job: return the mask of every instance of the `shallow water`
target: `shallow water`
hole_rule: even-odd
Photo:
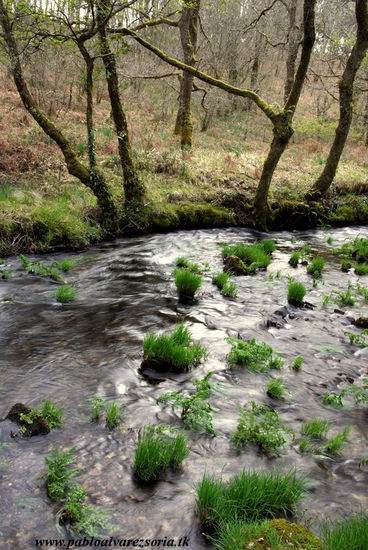
[[[254,241],[255,233],[242,229],[186,231],[121,240],[96,247],[84,253],[54,254],[38,258],[45,262],[68,257],[80,259],[64,279],[78,288],[77,300],[70,305],[59,305],[54,298],[56,283],[48,279],[26,274],[15,258],[7,259],[7,269],[13,270],[13,278],[0,282],[0,417],[4,417],[15,402],[22,402],[35,407],[44,399],[51,399],[65,410],[64,427],[46,436],[13,440],[10,446],[0,446],[0,536],[2,548],[21,549],[35,547],[35,539],[58,539],[57,507],[48,500],[42,477],[45,473],[44,458],[57,444],[65,449],[76,446],[76,461],[84,470],[80,477],[92,503],[111,509],[116,538],[140,538],[189,537],[191,550],[209,548],[201,534],[195,512],[195,485],[206,471],[227,478],[245,468],[267,469],[296,467],[310,479],[310,490],[298,510],[311,518],[334,517],[352,510],[368,509],[367,466],[358,465],[362,458],[367,458],[367,410],[352,404],[341,411],[321,406],[322,394],[346,385],[346,376],[356,379],[368,375],[367,354],[349,345],[344,330],[352,330],[348,314],[334,313],[334,305],[322,309],[322,296],[336,289],[345,290],[348,280],[366,282],[352,273],[343,274],[331,249],[358,235],[368,237],[368,228],[357,228],[275,235],[278,247],[268,271],[249,277],[236,278],[239,290],[237,299],[224,299],[212,284],[209,272],[198,299],[193,305],[179,305],[171,274],[176,257],[182,255],[199,262],[209,262],[212,271],[220,271],[222,265],[219,242]],[[191,453],[178,473],[166,473],[158,483],[148,488],[137,485],[132,478],[132,463],[139,428],[148,423],[168,422],[181,427],[180,415],[155,402],[162,393],[179,389],[193,391],[192,381],[210,371],[216,372],[212,379],[220,385],[210,402],[215,406],[214,422],[218,438],[191,432]],[[296,431],[297,440],[276,459],[266,458],[249,445],[240,455],[235,452],[228,439],[237,424],[237,407],[250,401],[271,402],[263,389],[270,376],[242,370],[231,372],[226,368],[226,355],[230,348],[225,338],[237,334],[265,341],[283,356],[286,365],[282,374],[292,395],[286,402],[276,405],[284,422]],[[147,331],[169,330],[183,317],[195,338],[210,349],[210,358],[189,374],[173,375],[159,385],[153,385],[139,375],[138,368],[142,359],[142,339]],[[347,425],[351,426],[349,441],[340,458],[327,460],[300,453],[297,443],[301,422],[318,415],[332,421],[332,434]],[[287,275],[293,275],[308,286],[307,301],[316,306],[315,310],[299,309],[284,328],[266,328],[265,321],[276,310],[286,304]],[[89,423],[86,399],[96,394],[122,401],[127,409],[122,427],[109,433],[102,424]],[[291,243],[291,235],[308,243],[328,260],[324,274],[324,283],[315,288],[303,265],[295,270],[288,265],[290,252],[304,243]],[[300,353],[306,360],[300,373],[286,367]],[[368,306],[356,306],[349,309],[355,317],[368,314]],[[9,440],[9,431],[0,425],[0,438]],[[269,280],[269,274],[281,270],[281,279]],[[325,243],[328,236],[333,238],[332,246]]]

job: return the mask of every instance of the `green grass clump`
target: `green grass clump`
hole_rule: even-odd
[[[65,259],[60,262],[54,262],[52,263],[52,267],[55,267],[66,273],[67,271],[68,273],[75,263],[75,260],[69,259]]]
[[[368,515],[361,513],[359,513],[332,523],[325,523],[322,528],[322,536],[323,548],[326,550],[366,550],[368,547]]]
[[[225,272],[221,272],[213,276],[212,279],[213,284],[214,284],[221,290],[228,282],[230,278],[230,274],[229,274]]]
[[[10,279],[12,276],[12,271],[4,269],[0,269],[0,278],[5,280],[6,279]]]
[[[284,519],[265,520],[261,523],[257,522],[252,522],[246,523],[233,517],[228,523],[221,525],[218,534],[218,540],[209,537],[217,550],[284,550],[288,549],[307,550],[322,550],[322,543],[315,535],[304,526],[300,524],[292,523]]]
[[[301,433],[305,436],[307,436],[313,439],[322,439],[326,436],[328,431],[330,427],[330,421],[318,418],[315,418],[303,423],[301,429]]]
[[[331,294],[332,297],[335,297],[333,301],[340,307],[353,306],[355,305],[356,301],[356,297],[352,285],[349,281],[348,286],[346,291],[333,291]]]
[[[249,443],[254,443],[264,452],[275,455],[279,455],[279,450],[287,441],[287,436],[293,436],[294,432],[283,424],[279,417],[279,413],[267,405],[258,405],[253,401],[250,402],[251,408],[249,409],[242,407],[238,409],[240,417],[238,422],[237,431],[231,435],[231,441],[234,442],[238,450],[242,449]]]
[[[361,296],[366,304],[367,302],[368,304],[368,288],[365,287],[357,283],[356,287],[356,291],[357,295]]]
[[[124,409],[122,405],[114,401],[109,401],[111,402],[106,402],[105,406],[106,420],[106,429],[112,430],[118,426],[122,422],[124,413]]]
[[[342,259],[341,264],[341,269],[343,272],[347,272],[351,269],[352,265],[347,259]]]
[[[201,287],[202,281],[202,277],[186,269],[182,268],[179,268],[174,271],[174,281],[179,294],[179,298],[183,300],[188,299],[192,299],[197,291]]]
[[[233,245],[227,245],[223,247],[222,254],[223,259],[225,259],[229,256],[235,256],[243,262],[248,274],[253,274],[260,268],[266,269],[271,261],[270,254],[267,253],[262,243],[257,243],[252,245],[248,245],[241,243]],[[267,244],[266,249],[270,248]]]
[[[268,396],[274,399],[280,400],[284,400],[289,394],[285,387],[284,383],[282,378],[278,377],[279,378],[274,378],[269,381],[266,385],[266,389]]]
[[[317,257],[312,260],[312,261],[307,267],[307,272],[313,276],[313,278],[320,278],[325,265],[325,261],[323,258]]]
[[[303,305],[303,301],[306,293],[306,289],[304,285],[302,283],[295,281],[291,281],[288,286],[288,294],[287,299],[289,303],[295,306],[299,307]]]
[[[75,301],[74,300],[76,296],[76,289],[75,289],[69,285],[66,284],[64,285],[59,286],[55,293],[55,297],[58,302],[63,303],[71,303],[69,302]]]
[[[47,401],[42,402],[39,409],[41,416],[45,419],[49,426],[51,430],[55,428],[61,428],[63,425],[62,419],[63,413],[63,409],[56,407],[56,405],[49,400],[45,400]]]
[[[182,410],[181,415],[186,428],[196,430],[202,430],[212,435],[216,436],[217,434],[213,426],[212,412],[212,408],[210,404],[207,400],[210,395],[212,390],[212,386],[209,380],[213,373],[209,372],[202,380],[193,380],[196,390],[192,395],[187,396],[180,392],[172,392],[166,393],[160,396],[157,401],[159,403],[171,403],[173,409],[180,407]]]
[[[368,263],[364,263],[358,264],[358,263],[354,265],[354,270],[357,275],[362,276],[368,274]]]
[[[290,366],[292,369],[297,371],[301,370],[304,360],[303,356],[300,355],[296,357],[293,362]]]
[[[331,455],[339,455],[343,446],[346,444],[348,436],[350,432],[350,428],[346,427],[342,432],[338,432],[335,436],[327,440],[325,447],[327,453]]]
[[[180,257],[176,260],[175,264],[177,268],[184,268],[194,273],[201,273],[202,271],[198,264],[194,263],[192,263],[184,257]]]
[[[189,331],[183,324],[178,324],[171,334],[167,335],[161,334],[157,336],[151,333],[147,334],[144,339],[143,344],[144,358],[148,365],[157,370],[162,371],[168,371],[181,372],[189,370],[190,367],[196,367],[202,359],[208,356],[207,350],[198,343],[194,344]]]
[[[105,404],[105,400],[102,397],[98,396],[94,396],[90,398],[87,401],[91,406],[90,422],[97,422],[100,418],[103,409]]]
[[[354,398],[356,404],[368,404],[368,378],[364,378],[362,381],[362,386],[355,383],[349,385],[341,391],[341,398],[351,394]]]
[[[275,472],[245,471],[234,477],[227,483],[206,474],[196,488],[197,492],[196,504],[199,517],[206,531],[214,533],[222,526],[232,521],[235,517],[240,521],[251,522],[291,514],[295,511],[295,507],[307,489],[305,479],[297,477],[295,470],[291,470],[287,473]]]
[[[135,452],[134,465],[133,467],[135,474],[141,481],[148,482],[156,480],[160,473],[170,467],[176,470],[189,453],[189,449],[187,440],[184,435],[168,426],[163,425],[161,426],[146,426],[140,433],[137,447]]]
[[[293,252],[289,260],[289,264],[293,267],[295,268],[298,266],[300,259],[300,253],[296,252]]]
[[[237,297],[237,286],[234,282],[229,282],[230,276],[227,272],[222,272],[217,274],[212,277],[212,281],[220,290],[222,295],[226,296]]]
[[[57,446],[52,451],[49,456],[45,458],[45,462],[48,469],[46,480],[47,492],[52,501],[59,501],[65,498],[69,490],[73,479],[81,470],[80,468],[68,468],[73,461],[75,451],[74,447],[67,451],[61,452]]]
[[[276,245],[274,241],[269,239],[264,239],[258,243],[262,248],[267,255],[271,255],[276,249]]]
[[[279,369],[283,367],[283,361],[278,355],[274,354],[272,347],[263,342],[259,344],[253,338],[246,342],[242,340],[229,338],[227,341],[232,345],[231,349],[226,358],[231,369],[240,366],[245,366],[251,370],[266,373],[270,371],[273,368]]]
[[[327,392],[323,393],[323,397],[322,401],[324,405],[331,406],[337,408],[342,408],[343,404],[342,399],[340,395],[331,394]]]

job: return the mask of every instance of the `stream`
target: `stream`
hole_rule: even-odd
[[[54,296],[58,283],[48,278],[27,274],[16,258],[6,258],[6,268],[14,272],[11,278],[0,282],[0,418],[4,418],[13,404],[19,402],[35,407],[48,398],[64,409],[64,427],[44,436],[9,439],[9,431],[0,427],[0,532],[1,548],[22,550],[36,547],[35,539],[56,539],[65,536],[57,522],[58,506],[50,501],[45,490],[45,458],[56,445],[65,450],[75,446],[75,463],[84,469],[79,478],[86,490],[90,502],[111,511],[111,522],[117,529],[110,534],[117,538],[189,538],[191,550],[211,548],[202,535],[195,509],[195,486],[206,471],[227,479],[244,469],[287,470],[294,466],[309,479],[309,491],[298,508],[299,517],[314,520],[317,533],[319,520],[368,509],[367,466],[367,408],[350,402],[341,410],[321,405],[324,391],[337,391],[348,384],[347,378],[357,380],[368,375],[368,349],[351,346],[343,331],[360,332],[351,325],[351,316],[368,315],[368,305],[356,305],[335,313],[336,305],[322,306],[323,295],[335,290],[346,290],[348,281],[368,286],[368,277],[359,277],[353,272],[343,273],[331,249],[358,235],[368,237],[368,228],[350,227],[342,229],[270,234],[278,246],[268,270],[249,277],[233,277],[239,288],[237,299],[223,297],[211,282],[211,274],[222,270],[220,243],[253,242],[260,234],[240,228],[187,231],[136,237],[98,245],[88,251],[61,253],[27,257],[45,262],[70,258],[78,261],[62,279],[77,288],[76,301],[59,305]],[[211,371],[217,388],[210,398],[218,437],[196,432],[189,433],[191,452],[177,472],[167,471],[156,485],[145,487],[137,484],[132,477],[132,467],[139,429],[147,424],[169,423],[182,428],[179,410],[172,411],[170,406],[156,404],[157,397],[168,391],[194,391],[193,381]],[[146,332],[171,331],[178,320],[184,320],[194,339],[208,348],[210,357],[188,373],[168,376],[161,384],[152,384],[138,373],[142,358],[142,342]],[[295,431],[296,439],[284,448],[279,458],[268,458],[250,444],[239,454],[229,440],[237,425],[237,407],[251,401],[272,403],[286,425]],[[238,335],[266,342],[284,358],[285,366],[281,374],[291,394],[285,402],[271,402],[263,387],[273,374],[254,373],[242,368],[232,371],[227,368],[226,357],[230,347],[225,338]],[[298,444],[301,422],[314,417],[330,419],[332,435],[346,426],[352,427],[341,456],[331,459],[301,453]],[[210,266],[197,300],[189,305],[179,305],[171,271],[178,255]],[[124,423],[109,433],[103,422],[91,423],[86,399],[96,395],[118,400],[125,405]],[[283,328],[267,327],[266,322],[274,312],[287,304],[287,274],[307,285],[306,299],[315,309],[289,307],[293,313]],[[288,264],[290,253],[305,243],[311,244],[313,251],[327,259],[322,282],[314,288],[304,265],[294,269]],[[299,354],[306,360],[298,373],[288,367]]]

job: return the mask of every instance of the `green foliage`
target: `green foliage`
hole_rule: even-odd
[[[269,239],[265,239],[261,241],[260,241],[259,245],[260,245],[266,254],[271,255],[276,249],[276,245],[274,241]]]
[[[62,417],[63,413],[63,409],[56,407],[56,405],[49,400],[45,400],[47,401],[42,402],[40,406],[39,411],[40,415],[45,419],[49,426],[51,430],[55,428],[60,428],[63,426]]]
[[[170,335],[166,335],[162,334],[157,336],[151,333],[146,335],[143,342],[143,348],[145,359],[155,368],[159,368],[159,370],[164,370],[178,372],[182,372],[198,365],[200,361],[208,355],[206,349],[198,343],[194,345],[189,331],[183,324],[179,324]]]
[[[333,242],[333,238],[330,236],[329,236],[326,241],[327,243],[327,244],[331,245]]]
[[[342,399],[340,395],[331,394],[327,392],[323,393],[323,397],[322,401],[324,405],[331,406],[337,408],[342,408],[343,404]]]
[[[98,396],[92,396],[94,397],[88,399],[87,401],[89,402],[91,406],[91,410],[90,419],[91,422],[98,421],[101,415],[101,413],[104,407],[105,401],[102,397]]]
[[[340,396],[342,398],[348,395],[353,395],[356,404],[362,404],[360,403],[368,404],[368,378],[363,378],[361,386],[355,383],[351,384],[342,390]]]
[[[218,540],[209,537],[217,550],[284,550],[288,549],[307,550],[322,550],[322,545],[319,539],[310,531],[301,524],[292,523],[284,519],[265,520],[261,523],[257,522],[245,522],[233,517],[229,522],[222,524],[218,532]]]
[[[176,260],[175,264],[177,268],[184,268],[194,273],[201,273],[202,271],[198,264],[192,263],[184,257],[180,257]]]
[[[279,369],[283,367],[283,361],[278,355],[274,354],[272,347],[263,342],[259,344],[253,338],[246,342],[242,340],[229,338],[227,340],[232,346],[227,358],[230,368],[234,368],[238,366],[245,366],[251,370],[266,373],[274,368]]]
[[[301,429],[301,433],[305,436],[307,436],[313,439],[323,439],[326,435],[330,427],[330,421],[318,418],[314,418],[303,423]]]
[[[254,274],[259,269],[263,268],[263,269],[267,268],[271,261],[270,253],[267,253],[264,249],[269,250],[273,247],[268,244],[265,247],[261,242],[251,245],[247,245],[240,243],[233,245],[225,245],[222,250],[222,256],[224,260],[229,256],[235,256],[241,260],[244,264],[245,271],[249,274]]]
[[[295,268],[298,266],[300,259],[300,254],[299,252],[295,252],[290,256],[289,263],[290,265]]]
[[[55,280],[59,280],[60,276],[59,271],[52,265],[49,267],[44,263],[40,261],[32,262],[21,253],[18,257],[21,263],[22,268],[26,271],[31,274],[39,275],[40,276],[49,277]]]
[[[82,486],[78,485],[68,494],[61,513],[61,521],[70,522],[72,531],[78,534],[82,534],[88,536],[99,536],[100,530],[113,528],[113,526],[108,523],[111,515],[108,511],[104,510],[100,507],[95,506],[85,503],[87,496],[85,489]]]
[[[3,279],[10,279],[12,276],[12,271],[4,269],[0,269],[0,278]]]
[[[286,389],[282,378],[278,377],[279,378],[274,378],[269,381],[266,385],[266,389],[267,393],[270,397],[274,399],[283,400],[288,396],[288,392]]]
[[[341,264],[341,269],[343,272],[347,272],[351,269],[352,265],[347,259],[342,259]]]
[[[172,392],[166,393],[160,396],[157,401],[159,403],[171,403],[173,409],[180,407],[182,410],[181,415],[186,428],[196,430],[202,430],[212,435],[217,436],[216,432],[213,426],[212,411],[211,405],[206,401],[210,395],[212,390],[212,386],[209,380],[213,373],[209,372],[202,380],[193,380],[196,390],[194,394],[187,396],[180,392]]]
[[[253,401],[250,402],[251,408],[240,407],[238,410],[240,416],[236,432],[232,434],[231,439],[239,450],[245,447],[249,442],[257,444],[261,450],[271,454],[279,454],[279,449],[287,442],[287,436],[293,435],[293,431],[285,426],[280,419],[278,412],[267,405],[258,405]]]
[[[334,302],[340,307],[353,306],[355,305],[356,299],[354,293],[352,284],[349,281],[348,286],[346,291],[333,291],[331,294],[332,297],[335,296]]]
[[[368,329],[364,329],[360,334],[355,334],[348,331],[343,332],[349,339],[351,345],[355,345],[364,348],[364,347],[368,347],[368,342],[366,338],[368,334]]]
[[[345,444],[350,431],[350,427],[346,427],[342,432],[338,432],[335,436],[327,440],[325,447],[325,448],[327,452],[328,453],[332,455],[338,455]]]
[[[55,297],[58,302],[63,303],[68,303],[73,302],[76,296],[76,289],[67,284],[66,284],[64,285],[59,286],[55,293]]]
[[[221,295],[235,297],[237,296],[237,285],[233,282],[229,282],[230,276],[227,272],[222,272],[212,276],[212,281],[221,291]]]
[[[339,520],[332,523],[325,523],[322,528],[322,539],[324,550],[366,550],[368,547],[368,516],[362,513],[355,514],[350,517]]]
[[[145,482],[154,481],[162,471],[166,470],[170,466],[175,470],[179,467],[182,462],[189,454],[189,449],[186,437],[181,433],[168,426],[163,425],[159,426],[147,426],[140,431],[138,443],[135,453],[134,464],[133,468],[136,475],[139,479]]]
[[[185,268],[179,268],[174,270],[174,281],[179,294],[179,296],[192,298],[195,294],[202,284],[202,277]]]
[[[53,262],[52,266],[54,266],[60,269],[64,272],[69,272],[75,263],[75,261],[70,259],[65,259],[60,262]]]
[[[45,462],[48,469],[48,473],[46,479],[47,492],[51,500],[58,501],[63,500],[66,496],[70,488],[71,481],[81,470],[78,468],[68,468],[73,461],[75,451],[74,447],[67,451],[61,452],[57,446],[52,451],[49,456],[45,458]]]
[[[359,264],[357,262],[354,266],[355,273],[360,276],[362,276],[368,274],[368,263],[363,263]]]
[[[234,477],[227,483],[206,474],[202,477],[202,481],[197,485],[197,497],[196,501],[198,514],[205,529],[211,532],[216,532],[221,526],[230,522],[235,518],[246,522],[257,521],[282,515],[292,514],[295,510],[295,506],[306,491],[306,483],[304,479],[297,477],[295,470],[291,470],[287,474],[275,471],[266,473],[259,471],[248,472],[244,471],[239,475]]]
[[[320,278],[325,265],[325,261],[323,258],[317,257],[312,260],[312,262],[308,265],[307,270],[308,274],[310,274],[315,278]]]
[[[301,370],[304,360],[303,356],[300,355],[296,357],[293,362],[290,366],[292,369],[297,371]]]
[[[356,289],[356,293],[363,298],[364,302],[367,303],[368,303],[368,288],[365,287],[358,283],[357,282]]]
[[[303,305],[303,301],[306,293],[306,289],[304,285],[302,283],[295,281],[290,281],[288,285],[288,294],[287,298],[289,303],[298,307]]]
[[[112,430],[118,426],[122,422],[123,418],[124,410],[123,405],[118,403],[114,401],[110,401],[105,403],[106,421],[106,427],[110,430]]]

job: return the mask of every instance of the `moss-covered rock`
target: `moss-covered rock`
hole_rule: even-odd
[[[269,222],[269,228],[279,230],[283,229],[287,230],[292,229],[304,229],[308,227],[315,227],[319,220],[319,208],[317,203],[308,203],[296,200],[283,200],[273,206],[272,216]]]
[[[357,327],[365,329],[368,328],[368,317],[361,316],[357,319],[352,323]]]
[[[224,258],[224,271],[231,274],[236,275],[247,275],[249,270],[248,269],[248,268],[241,259],[234,255],[231,255]]]
[[[6,418],[15,422],[19,424],[21,428],[20,432],[21,431],[25,436],[30,437],[42,434],[46,434],[50,432],[50,428],[47,422],[38,411],[31,409],[25,405],[21,403],[17,403],[12,406]],[[24,418],[27,417],[27,420]]]
[[[323,550],[322,542],[308,529],[304,526],[300,524],[290,522],[284,519],[275,519],[270,521],[270,525],[277,533],[281,544],[280,549],[284,550],[292,548],[303,550]]]

